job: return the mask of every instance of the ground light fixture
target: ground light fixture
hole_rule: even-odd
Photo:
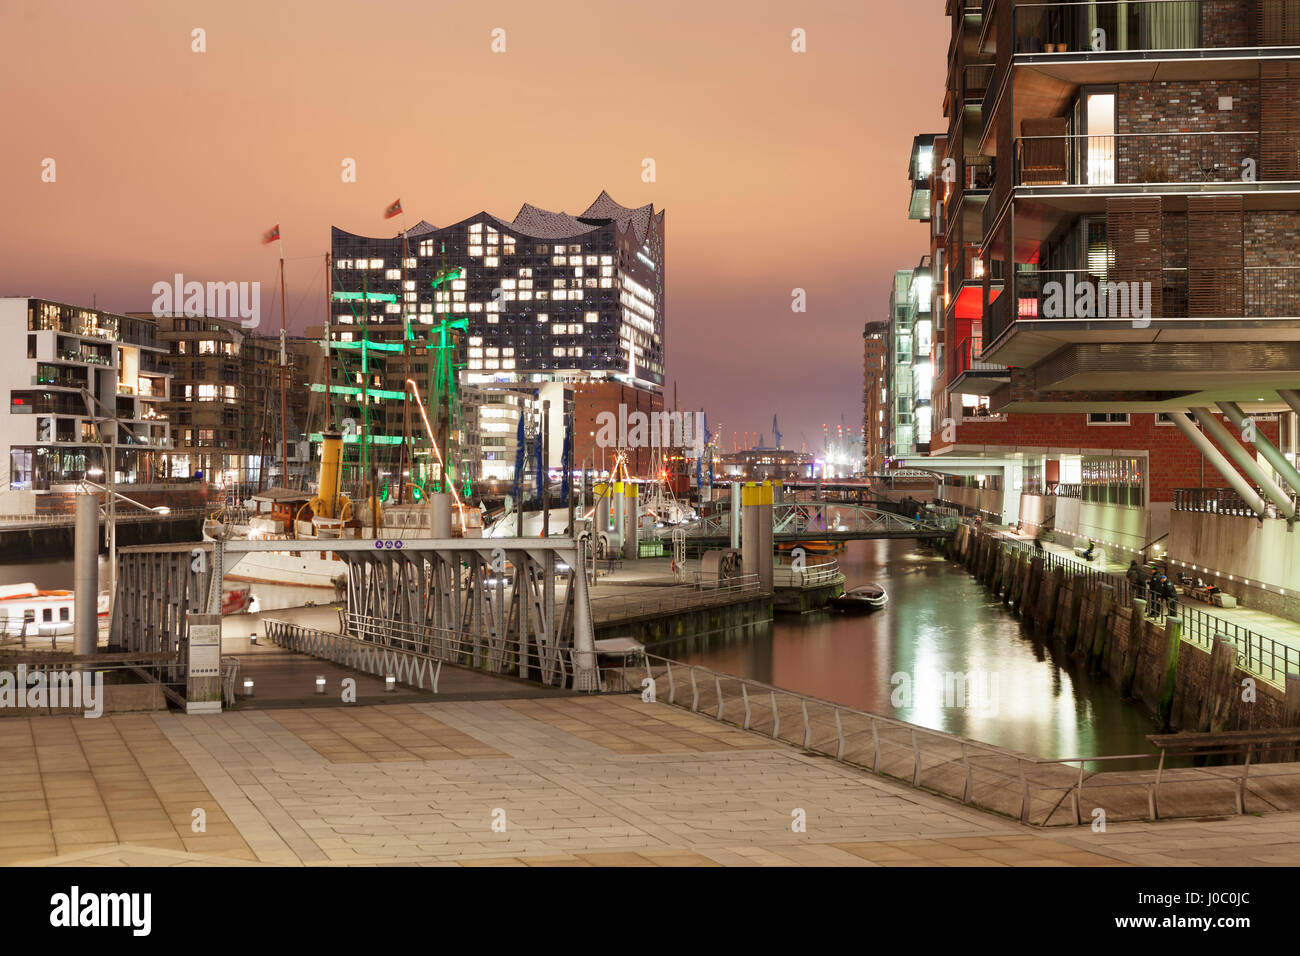
[[[318,675],[315,680],[316,694],[325,694],[326,678]]]
[[[243,682],[244,695],[249,697],[253,696],[254,682],[252,679],[245,679]]]
[[[385,677],[385,692],[394,692],[396,689],[396,680],[395,676],[390,675]]]
[[[258,635],[255,630],[250,633],[249,640],[251,645],[258,645]]]

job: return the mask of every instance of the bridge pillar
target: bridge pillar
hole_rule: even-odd
[[[430,515],[430,532],[432,538],[448,538],[452,537],[451,520],[451,496],[445,492],[436,492],[428,495]]]
[[[598,542],[600,534],[607,535],[609,531],[610,513],[610,502],[611,486],[606,483],[599,483],[594,485],[595,506],[594,515],[594,527]]]
[[[614,533],[621,546],[625,538],[624,525],[624,482],[618,481],[612,484],[610,507],[613,511],[614,523]]]
[[[632,482],[625,482],[624,486],[623,509],[624,520],[623,549],[623,555],[625,559],[634,560],[638,558],[639,550],[638,491],[638,486]]]
[[[89,655],[96,653],[98,640],[98,624],[97,605],[99,589],[98,572],[99,505],[97,496],[92,494],[79,494],[75,498],[74,552],[75,556],[74,627],[74,654]]]
[[[759,488],[759,498],[757,520],[760,537],[759,579],[761,588],[770,593],[774,587],[774,530],[773,526],[774,496],[774,485],[770,482],[764,482]]]
[[[742,558],[742,575],[760,575],[761,536],[758,527],[758,488],[753,482],[747,482],[741,490],[740,526],[740,547]],[[736,525],[733,513],[733,527]]]
[[[740,550],[741,546],[741,525],[742,503],[741,484],[733,481],[730,485],[731,493],[731,505],[729,517],[729,524],[731,539],[731,549]]]

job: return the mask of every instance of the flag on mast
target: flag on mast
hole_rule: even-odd
[[[262,238],[262,244],[269,244],[280,240],[280,225],[277,223],[273,228],[265,233]]]
[[[402,211],[400,197],[384,210],[384,219],[390,219],[402,214],[403,210]]]

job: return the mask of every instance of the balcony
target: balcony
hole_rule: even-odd
[[[1101,321],[1139,328],[1161,319],[1300,318],[1300,266],[1249,267],[1210,269],[1165,268],[1127,275],[1091,270],[1024,270],[1015,272],[1014,291],[1017,321]],[[1161,288],[1154,288],[1157,273]]]
[[[1300,45],[1300,9],[1286,0],[1105,0],[1093,3],[1053,3],[1017,5],[1012,14],[1015,55],[1033,59],[1072,54],[1094,60],[1117,54]]]
[[[1177,185],[1189,191],[1204,189],[1206,184],[1232,184],[1239,189],[1253,171],[1257,180],[1279,179],[1284,175],[1295,177],[1285,163],[1259,167],[1261,139],[1258,131],[1194,133],[1188,132],[1140,133],[1092,136],[1080,135],[1031,135],[1016,138],[1014,180],[1017,187],[1062,186]],[[1034,122],[1065,125],[1063,119]]]
[[[1011,380],[1007,366],[982,361],[980,337],[973,336],[965,339],[953,351],[952,377],[948,386],[948,391],[963,394],[988,395]],[[970,416],[982,420],[992,417],[986,414]]]

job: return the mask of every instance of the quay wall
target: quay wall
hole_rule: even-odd
[[[1265,729],[1289,726],[1284,715],[1288,712],[1285,690],[1238,666],[1234,647],[1224,641],[1213,652],[1181,637],[1182,621],[1176,617],[1160,621],[1145,618],[1145,602],[1119,603],[1115,589],[1094,577],[1059,566],[1048,570],[1043,560],[1011,546],[991,532],[962,525],[947,553],[950,560],[960,562],[1014,612],[1040,638],[1051,643],[1057,656],[1069,656],[1110,683],[1125,697],[1153,712],[1161,728],[1206,731]],[[1300,682],[1291,681],[1293,697],[1300,696]],[[1300,700],[1292,700],[1290,713],[1300,713]]]

